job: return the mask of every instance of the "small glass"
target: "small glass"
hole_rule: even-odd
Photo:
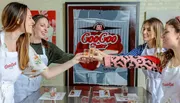
[[[108,96],[108,91],[106,90],[104,90],[104,95]]]
[[[84,49],[83,55],[86,56],[90,55],[89,54],[89,50],[88,49]]]
[[[95,51],[96,47],[94,46],[90,46],[89,52],[90,56],[94,56]]]
[[[75,94],[74,90],[71,90],[71,94],[69,95],[74,95]]]
[[[126,97],[127,97],[128,93],[128,87],[127,86],[123,86],[123,96]]]
[[[56,95],[57,89],[54,87],[52,87],[49,92],[50,92],[50,96],[53,97],[57,96]]]
[[[120,97],[123,97],[123,93],[124,89],[123,87],[124,86],[120,87],[121,91],[120,93]]]

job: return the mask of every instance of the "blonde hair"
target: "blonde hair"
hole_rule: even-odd
[[[155,31],[155,35],[154,44],[152,44],[156,46],[155,47],[156,51],[155,56],[161,59],[162,52],[161,54],[162,47],[162,43],[161,36],[163,34],[164,28],[163,23],[157,18],[153,18],[155,17],[148,19],[143,22],[143,24],[142,29],[146,23],[147,24],[149,25],[152,30],[153,28],[154,33]]]

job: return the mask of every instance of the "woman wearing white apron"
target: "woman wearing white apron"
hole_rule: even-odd
[[[29,77],[23,74],[21,74],[18,78],[16,82],[15,83],[14,90],[15,88],[15,96],[14,94],[15,101],[16,103],[20,102],[26,98],[28,96],[32,94],[32,93],[37,91],[40,87],[42,79],[42,76],[40,75],[36,77],[32,78]],[[48,66],[48,59],[45,53],[45,49],[46,48],[42,47],[43,51],[43,55],[39,55],[39,56],[46,66],[47,64]],[[30,103],[34,100],[32,99],[37,99],[35,98],[39,96],[38,95],[34,95],[29,102]]]
[[[14,93],[14,83],[19,75],[21,74],[21,71],[18,66],[18,56],[17,52],[8,52],[8,51],[5,44],[4,43],[4,32],[1,32],[0,35],[0,41],[1,39],[0,45],[1,43],[0,48],[0,69],[1,67],[0,72],[0,103],[13,103],[14,101],[13,97]],[[13,71],[13,75],[9,75],[12,73]]]
[[[167,67],[164,69],[163,74],[162,87],[164,91],[164,95],[165,94],[163,98],[162,99],[161,103],[180,103],[180,79],[179,81],[180,75],[180,65],[175,67],[170,65],[173,63],[169,62]]]
[[[179,81],[180,75],[180,53],[179,55],[180,47],[180,19],[178,18],[174,18],[172,19],[171,19],[166,23],[165,30],[162,36],[163,42],[163,47],[167,49],[169,49],[161,55],[162,57],[162,61],[159,59],[153,56],[130,56],[132,55],[124,56],[111,56],[104,53],[100,51],[97,52],[98,56],[93,56],[106,66],[109,67],[115,67],[132,68],[132,67],[136,68],[140,68],[149,70],[161,73],[161,83],[159,87],[162,87],[163,94],[159,93],[159,88],[157,92],[157,98],[156,103],[160,103],[158,102],[165,103],[180,103],[180,79]]]
[[[163,95],[162,89],[160,85],[161,81],[161,74],[158,72],[153,71],[149,70],[142,70],[145,75],[146,79],[146,87],[147,91],[148,91],[152,94],[152,98],[151,102],[153,103],[157,103],[157,97],[158,99],[157,95],[157,92],[159,92],[159,94]],[[152,57],[155,53],[155,48],[148,49],[147,46],[146,46],[141,55],[143,56],[148,55],[152,55]],[[158,53],[161,53],[166,52],[164,51],[166,50],[162,48],[161,52]],[[156,50],[159,51],[161,50]]]
[[[31,47],[29,44],[29,33],[32,33],[32,27],[34,24],[34,22],[32,18],[31,13],[27,6],[27,5],[16,2],[11,2],[4,8],[2,12],[2,16],[1,21],[2,19],[3,30],[0,34],[1,38],[0,45],[0,56],[1,54],[0,63],[1,63],[0,67],[0,103],[14,103],[14,98],[13,100],[14,94],[14,84],[19,75],[22,73],[30,77],[35,77],[41,74],[42,75],[46,78],[48,79],[53,77],[63,72],[81,61],[82,54],[77,54],[74,58],[67,62],[61,65],[55,66],[50,68],[45,65],[36,53]]]
[[[161,40],[160,37],[163,32],[164,29],[163,24],[159,19],[153,17],[153,18],[148,19],[143,22],[142,27],[142,31],[143,39],[145,43],[142,45],[140,45],[136,48],[130,51],[129,53],[125,54],[126,55],[132,55],[136,56],[141,55],[157,55],[157,53],[160,53],[165,51],[164,49],[160,50],[158,49],[162,48],[162,46],[158,44],[161,44]],[[142,70],[146,78],[146,90],[153,95],[153,99],[154,98],[157,98],[156,95],[157,90],[159,87],[161,81],[159,73],[148,70]],[[155,99],[153,100],[154,102],[152,103],[156,103],[156,102]],[[162,93],[162,91],[159,92]]]
[[[175,17],[177,18],[170,19],[166,24],[164,33],[162,36],[163,42],[163,46],[169,50],[165,53],[165,58],[163,62],[163,67],[166,69],[163,69],[162,76],[162,87],[164,94],[163,98],[161,99],[161,103],[180,103],[180,68],[180,52],[179,54],[180,48],[180,17]]]
[[[50,42],[43,40],[45,39],[42,39],[47,37],[48,29],[49,26],[48,19],[46,16],[42,15],[36,15],[32,17],[35,22],[35,24],[33,27],[33,33],[31,36],[31,45],[36,52],[38,54],[39,54],[43,62],[47,65],[51,64],[52,63],[63,63],[73,58],[74,56],[73,54],[69,54],[64,52],[60,49],[54,44]],[[41,77],[43,76],[38,76],[34,78],[30,78],[22,74],[18,79],[15,84],[15,102],[19,103],[20,102],[22,101],[34,92],[36,92],[40,87],[41,82],[43,78]],[[32,98],[28,101],[31,103],[32,101],[37,99],[38,95],[33,95],[35,96],[31,96]],[[26,101],[27,103],[27,100]]]

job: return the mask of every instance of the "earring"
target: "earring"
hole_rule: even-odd
[[[18,19],[17,24],[21,23],[20,22],[20,19]]]

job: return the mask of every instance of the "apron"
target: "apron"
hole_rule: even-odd
[[[40,75],[36,77],[32,78],[29,78],[28,76],[21,74],[15,84],[15,97],[14,95],[15,99],[16,97],[15,102],[20,102],[26,98],[27,96],[31,95],[31,94],[39,89],[41,84],[42,78],[42,76]],[[48,65],[48,59],[45,52],[45,49],[42,45],[43,53],[42,55],[38,55],[40,56],[42,61],[47,65]],[[31,102],[30,103],[32,102],[33,98],[31,98]],[[34,97],[36,97],[35,94]]]
[[[5,36],[4,32],[1,32],[0,35],[1,40],[0,49],[0,103],[14,103],[14,84],[18,77],[21,73],[22,72],[19,67],[18,62],[18,53],[16,52],[8,52],[8,50],[5,45],[4,42],[4,34]]]
[[[153,98],[153,103],[157,103],[156,99],[158,98],[157,95],[157,90],[159,93],[159,95],[163,94],[163,92],[161,86],[160,87],[161,81],[161,74],[158,72],[147,70],[142,70],[145,75],[146,79],[146,88],[148,92],[152,94]],[[147,46],[147,44],[141,55],[154,55],[155,51],[155,48],[148,49]]]
[[[164,93],[164,97],[161,99],[161,103],[180,103],[180,66],[169,68],[168,66],[163,70],[162,81],[162,88]]]

